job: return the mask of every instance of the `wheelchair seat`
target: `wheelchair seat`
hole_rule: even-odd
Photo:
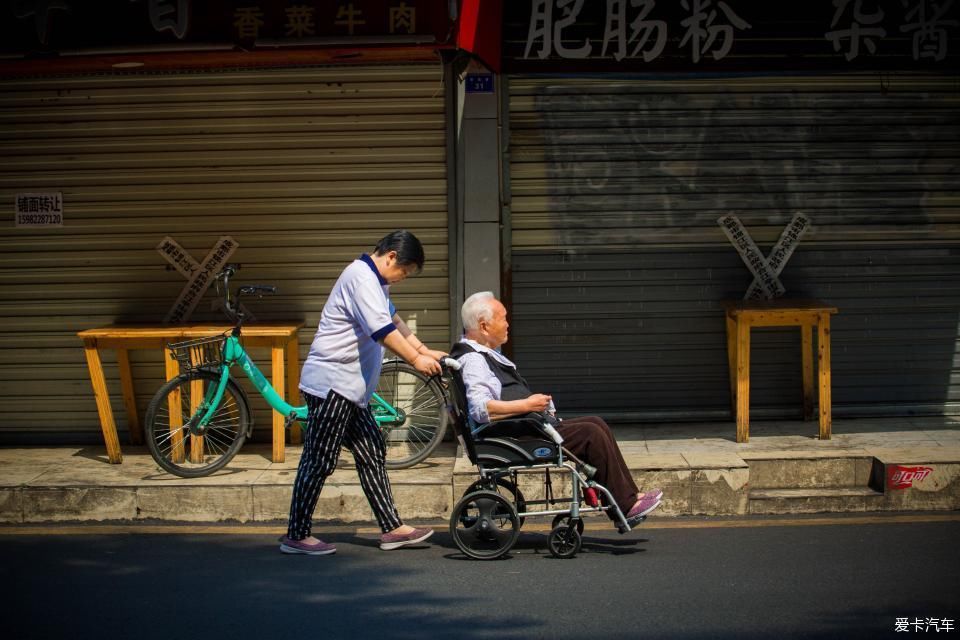
[[[452,371],[453,383],[451,397],[453,401],[451,411],[455,431],[472,463],[479,467],[498,468],[558,463],[560,454],[559,446],[542,431],[543,419],[539,414],[529,414],[488,423],[472,428],[468,416],[465,388],[459,371]]]

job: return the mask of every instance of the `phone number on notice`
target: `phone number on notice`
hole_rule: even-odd
[[[42,225],[62,225],[63,221],[62,214],[56,213],[25,213],[17,212],[16,226]]]

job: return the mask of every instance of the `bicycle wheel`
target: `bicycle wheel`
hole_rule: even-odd
[[[428,378],[406,363],[391,361],[384,363],[378,383],[377,394],[387,405],[381,404],[375,400],[370,405],[382,432],[386,446],[386,468],[391,469],[401,469],[411,467],[426,458],[437,446],[445,434],[448,418],[444,392],[437,380]]]
[[[219,375],[208,371],[192,371],[181,375],[164,384],[149,403],[146,414],[145,435],[150,453],[160,467],[171,474],[188,478],[205,476],[225,466],[239,450],[247,435],[250,424],[250,413],[245,396],[233,380],[228,380],[223,397],[203,435],[191,434],[190,425],[192,420],[199,419],[198,409],[208,389],[219,384]]]

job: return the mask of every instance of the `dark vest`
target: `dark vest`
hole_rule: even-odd
[[[500,400],[507,401],[525,399],[533,394],[524,378],[520,376],[516,368],[505,365],[501,363],[488,353],[476,350],[464,342],[458,342],[451,348],[450,357],[457,358],[467,353],[473,352],[480,353],[485,359],[493,373],[502,385]]]

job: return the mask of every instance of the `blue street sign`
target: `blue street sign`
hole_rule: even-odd
[[[465,80],[465,93],[494,93],[493,74],[468,74]]]

